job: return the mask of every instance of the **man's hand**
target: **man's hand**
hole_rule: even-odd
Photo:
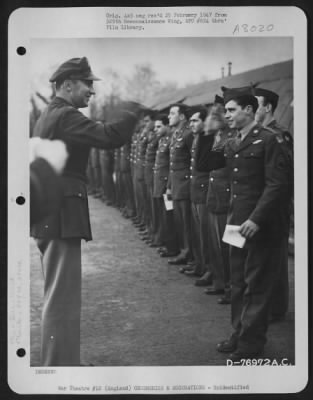
[[[250,239],[259,231],[260,227],[252,221],[248,219],[241,225],[239,231],[241,235],[248,239]]]
[[[138,116],[144,112],[146,110],[148,110],[148,108],[141,104],[137,102],[129,101],[125,101],[121,103],[121,109],[131,112]]]

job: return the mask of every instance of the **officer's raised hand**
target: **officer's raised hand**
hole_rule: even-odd
[[[252,221],[248,219],[241,225],[239,231],[241,235],[248,239],[250,239],[259,231],[260,227]]]

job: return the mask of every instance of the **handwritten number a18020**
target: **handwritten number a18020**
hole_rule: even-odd
[[[273,31],[274,27],[274,25],[273,24],[263,25],[262,24],[258,25],[240,24],[237,24],[234,29],[233,32],[233,36],[234,34],[247,33],[256,33],[254,32],[260,33],[265,32],[269,32]]]

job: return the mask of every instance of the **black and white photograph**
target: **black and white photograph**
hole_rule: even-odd
[[[297,27],[303,16],[293,7],[261,8],[262,25],[244,25],[232,8],[183,7],[156,9],[101,9],[72,14],[89,21],[80,33],[75,31],[75,21],[69,30],[46,35],[43,24],[15,49],[21,63],[13,68],[28,75],[20,100],[21,118],[27,125],[19,139],[27,151],[23,172],[12,180],[11,198],[19,196],[11,210],[13,231],[19,229],[20,248],[11,253],[12,267],[9,281],[9,367],[31,371],[29,382],[12,380],[22,393],[138,393],[255,393],[269,390],[256,382],[261,370],[265,378],[277,374],[284,383],[286,393],[304,387],[307,374],[307,315],[300,310],[307,310],[306,273],[306,177],[298,173],[306,168],[306,102],[301,97],[300,88],[306,78],[303,58],[303,30]],[[101,35],[88,25],[94,16],[97,28],[101,12],[106,34]],[[15,45],[22,34],[13,22],[11,39]],[[286,14],[292,23],[277,25],[277,17]],[[21,123],[9,113],[12,130]],[[294,371],[300,371],[297,379],[287,384]],[[36,387],[39,374],[47,383]],[[12,88],[8,109],[16,96]],[[9,153],[9,161],[23,156]],[[251,20],[259,12],[252,7]],[[163,24],[166,28],[162,35],[157,33]],[[42,11],[49,26],[49,16]]]

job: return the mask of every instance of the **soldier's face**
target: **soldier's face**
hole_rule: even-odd
[[[91,96],[95,94],[95,91],[93,87],[93,81],[85,80],[72,80],[71,83],[71,88],[70,95],[72,103],[76,108],[82,108],[87,107]]]
[[[204,122],[200,117],[200,113],[198,112],[194,114],[193,114],[190,119],[189,121],[190,123],[190,127],[193,133],[196,134],[202,132],[204,127]]]
[[[145,116],[143,120],[144,126],[146,127],[150,126],[148,125],[151,124],[152,121],[150,117],[149,116]]]
[[[264,104],[264,100],[265,100],[263,96],[254,96],[257,98],[258,102],[258,108],[255,115],[255,121],[261,124],[262,124],[265,119],[267,112],[267,108]]]
[[[250,114],[249,106],[242,108],[242,106],[238,105],[236,101],[232,100],[230,100],[225,106],[226,112],[225,117],[230,128],[238,129],[242,129],[245,126],[250,122]]]
[[[157,121],[159,120],[155,121],[154,130],[157,135],[161,135],[163,132],[165,128],[165,127],[162,121]]]
[[[175,106],[173,107],[171,107],[169,113],[168,117],[169,119],[169,125],[172,126],[177,126],[179,124],[180,120],[179,107]]]

